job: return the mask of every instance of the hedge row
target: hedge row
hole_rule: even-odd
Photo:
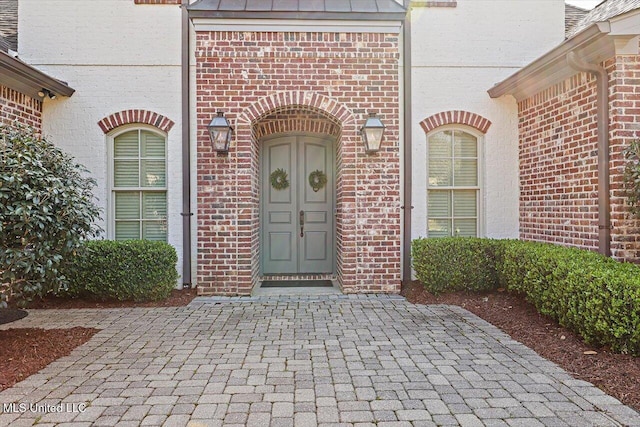
[[[461,290],[480,291],[501,287],[524,295],[542,313],[555,319],[562,325],[578,333],[589,343],[610,347],[615,351],[623,353],[640,354],[640,268],[634,264],[621,263],[593,252],[549,244],[511,240],[499,240],[468,238],[445,238],[441,239],[419,239],[412,242],[413,264],[418,279],[432,292],[437,293],[449,290]]]
[[[73,297],[82,297],[100,300],[120,300],[147,301],[167,298],[175,287],[178,277],[176,268],[177,256],[175,249],[168,243],[142,240],[119,241],[98,240],[88,241],[64,272],[70,282],[64,294]]]

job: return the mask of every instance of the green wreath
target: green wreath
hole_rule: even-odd
[[[310,174],[308,180],[309,178],[309,183],[315,193],[325,186],[327,182],[327,177],[324,171],[316,170]]]
[[[284,169],[279,168],[271,173],[270,178],[270,182],[272,187],[277,190],[282,190],[288,188],[289,186],[288,174]]]

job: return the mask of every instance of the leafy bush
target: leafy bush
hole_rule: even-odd
[[[139,301],[160,300],[168,297],[175,286],[178,276],[176,269],[177,255],[175,249],[168,243],[142,240],[114,241],[99,240],[86,242],[86,250],[73,260],[66,273],[69,278],[69,287],[64,293],[73,297],[83,297],[101,300],[128,300]]]
[[[418,278],[431,291],[436,293],[448,290],[487,290],[499,286],[524,295],[542,313],[555,319],[562,325],[580,334],[587,342],[611,347],[615,351],[640,355],[640,268],[634,264],[621,263],[593,252],[549,244],[511,240],[498,241],[486,239],[447,238],[443,239],[419,239],[413,242],[414,269]]]
[[[497,241],[486,239],[457,237],[447,238],[429,239],[425,238],[414,240],[412,244],[412,254],[413,264],[417,277],[431,293],[438,294],[444,291],[481,291],[493,289],[497,286],[496,251]]]
[[[626,353],[640,354],[640,267],[626,263],[621,263],[596,253],[578,249],[538,243],[514,241],[505,246],[502,265],[502,275],[505,285],[509,290],[521,293],[542,313],[554,318],[562,325],[577,332],[589,343],[609,346],[615,351]]]
[[[93,225],[100,213],[93,201],[94,180],[86,176],[87,170],[58,148],[41,138],[30,129],[0,125],[0,248],[0,306],[4,306],[9,299],[15,299],[19,305],[24,305],[35,295],[41,296],[64,287],[67,279],[59,271],[66,261],[74,255],[84,239],[95,236],[98,231]]]
[[[624,149],[623,154],[626,160],[623,177],[624,189],[630,211],[636,218],[640,218],[640,140],[635,139]]]

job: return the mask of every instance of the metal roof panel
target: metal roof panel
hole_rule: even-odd
[[[307,0],[305,1],[300,1],[299,6],[299,10],[302,11],[307,11],[322,12],[326,11],[324,0]]]
[[[187,7],[193,17],[237,18],[266,18],[264,17],[287,19],[336,19],[359,20],[402,20],[407,10],[394,0],[199,0]]]
[[[220,0],[219,3],[219,9],[221,10],[236,11],[246,10],[246,0]]]
[[[298,0],[273,0],[273,6],[272,11],[278,11],[297,12],[299,9]]]
[[[248,11],[268,11],[272,10],[272,1],[270,0],[267,1],[263,0],[247,0],[246,9]]]

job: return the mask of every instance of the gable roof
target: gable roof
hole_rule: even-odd
[[[18,0],[0,0],[0,50],[5,51],[9,49],[17,51],[18,19]]]
[[[585,29],[592,24],[598,22],[606,21],[621,14],[640,8],[640,0],[606,0],[599,4],[575,24],[567,33],[567,38],[571,38],[581,31]]]
[[[236,18],[257,19],[261,18],[272,19],[325,19],[348,20],[403,20],[407,11],[404,7],[393,0],[199,0],[187,7],[191,17],[202,18]]]
[[[565,3],[565,35],[567,36],[569,33],[577,24],[582,19],[589,13],[589,11],[576,6]]]

